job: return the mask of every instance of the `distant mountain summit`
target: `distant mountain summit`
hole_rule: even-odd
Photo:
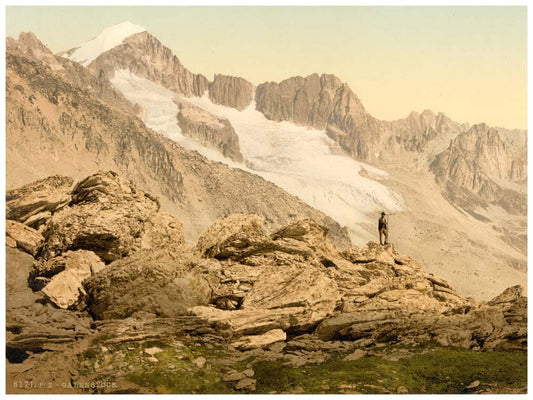
[[[125,39],[135,34],[146,31],[146,28],[139,26],[128,21],[123,23],[104,29],[98,36],[91,40],[82,44],[78,47],[72,49],[62,54],[62,56],[69,59],[77,62],[86,67],[103,53],[116,47],[123,43]]]

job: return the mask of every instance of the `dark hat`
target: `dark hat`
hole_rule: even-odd
[[[386,215],[385,212],[382,212],[381,215]]]

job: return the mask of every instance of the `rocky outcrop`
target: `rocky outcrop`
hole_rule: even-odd
[[[71,344],[87,337],[90,331],[91,318],[79,312],[61,309],[46,301],[44,294],[39,291],[34,292],[28,285],[28,279],[35,261],[33,257],[18,250],[6,248],[6,354],[9,363],[20,363],[30,355],[26,352],[63,351],[65,344]]]
[[[70,194],[71,201],[53,214],[45,224],[43,250],[32,252],[39,257],[31,269],[28,281],[33,289],[42,293],[45,300],[65,309],[89,310],[96,319],[119,319],[142,313],[159,318],[174,318],[188,314],[220,329],[240,349],[262,348],[278,341],[286,334],[295,335],[314,332],[322,340],[351,340],[361,348],[382,343],[410,345],[428,343],[479,349],[521,349],[526,346],[527,302],[518,287],[511,288],[489,302],[481,303],[462,297],[443,279],[424,272],[415,259],[397,254],[392,245],[381,246],[372,242],[364,247],[339,251],[328,241],[327,228],[312,220],[301,220],[269,233],[262,216],[255,214],[239,214],[220,219],[202,235],[194,249],[185,245],[182,225],[170,215],[159,213],[158,201],[113,172],[101,172],[78,182]],[[7,221],[12,225],[32,229],[16,221]],[[36,193],[29,185],[22,193]],[[58,185],[57,190],[64,194],[64,186]]]
[[[262,217],[254,214],[235,215],[220,219],[201,238],[194,249],[184,243],[181,224],[169,215],[159,213],[156,201],[113,173],[98,173],[79,182],[71,192],[71,202],[53,215],[45,224],[43,232],[55,231],[78,236],[83,218],[90,232],[109,231],[113,215],[122,215],[120,243],[133,244],[125,254],[111,247],[102,252],[101,241],[85,241],[83,249],[60,249],[60,255],[39,251],[34,258],[15,249],[7,248],[6,354],[9,363],[23,363],[29,356],[31,369],[53,369],[53,364],[40,364],[49,358],[35,358],[45,350],[52,360],[69,358],[68,368],[60,369],[75,378],[90,364],[114,374],[130,374],[129,363],[107,366],[105,353],[138,349],[143,372],[147,365],[160,365],[168,355],[197,369],[213,370],[215,365],[223,365],[221,380],[236,390],[255,391],[254,371],[251,363],[244,369],[240,363],[251,358],[257,361],[277,361],[296,367],[342,357],[343,362],[354,362],[382,346],[414,347],[428,344],[477,350],[525,350],[527,346],[527,301],[519,287],[511,287],[487,303],[460,296],[444,279],[423,272],[416,260],[397,253],[392,245],[381,246],[375,243],[339,251],[327,239],[327,228],[312,220],[300,220],[269,233]],[[57,237],[45,235],[44,248],[56,248]],[[144,219],[141,230],[133,229],[129,217]],[[214,353],[198,353],[190,349],[206,349]],[[117,258],[105,265],[101,258],[110,261],[109,254]],[[23,223],[12,222],[28,229]]]
[[[199,260],[185,249],[176,247],[165,250],[147,250],[111,263],[104,271],[84,281],[84,286],[89,296],[88,306],[94,316],[99,319],[125,318],[137,312],[146,312],[154,314],[159,317],[173,317],[186,314],[187,308],[200,305],[207,305],[211,299],[212,287],[217,283],[217,264]]]
[[[227,217],[218,219],[212,226],[199,237],[196,247],[204,257],[214,257],[221,253],[223,245],[229,240],[237,235],[242,234],[249,236],[264,235],[263,226],[265,221],[263,216],[255,214],[233,214]]]
[[[159,204],[156,199],[138,190],[129,182],[111,172],[106,172],[93,175],[78,183],[72,191],[72,200],[69,207],[55,213],[48,223],[43,233],[46,239],[44,253],[46,257],[56,256],[68,250],[87,249],[92,250],[105,261],[109,262],[123,257],[140,248],[145,223],[159,210]]]
[[[275,252],[284,253],[298,257],[303,261],[313,260],[316,265],[335,265],[333,261],[327,259],[324,253],[334,248],[325,239],[328,232],[327,228],[311,220],[301,220],[267,236],[263,234],[264,230],[260,224],[264,218],[253,215],[236,215],[218,220],[205,234],[201,236],[197,245],[203,254],[221,260],[231,260],[238,261],[244,264],[254,265],[257,259],[262,260],[263,256]],[[282,263],[283,254],[276,259],[276,263]]]
[[[114,70],[125,69],[138,76],[158,83],[170,90],[188,97],[195,96],[202,96],[207,89],[209,84],[207,78],[200,74],[193,74],[183,66],[177,57],[172,54],[171,50],[162,45],[159,41],[149,33],[145,31],[124,39],[123,43],[102,54],[88,65],[89,69],[93,71],[97,76],[101,74],[107,78],[114,77]]]
[[[255,89],[252,83],[242,78],[218,74],[215,74],[213,82],[209,84],[209,97],[214,103],[238,109],[239,110],[243,110],[250,105],[254,97],[254,91]]]
[[[375,154],[380,152],[380,133],[383,124],[367,113],[358,97],[348,86],[335,76],[326,74],[314,74],[304,78],[300,77],[293,77],[278,83],[270,82],[262,84],[257,87],[255,99],[257,107],[267,118],[278,121],[289,121],[302,125],[325,130],[330,137],[339,143],[346,152],[359,159],[369,159],[376,158]]]
[[[43,61],[50,65],[55,70],[59,70],[63,69],[59,60],[54,56],[53,52],[44,45],[33,32],[21,32],[18,39],[15,39],[11,37],[6,37],[6,47],[19,51],[29,58]]]
[[[10,220],[6,220],[6,242],[9,247],[18,248],[34,256],[40,251],[44,241],[43,236],[37,231],[21,223]]]
[[[323,340],[350,340],[362,347],[383,343],[408,345],[434,343],[445,346],[454,346],[477,349],[499,349],[522,348],[526,347],[525,300],[518,289],[511,289],[489,303],[481,303],[462,297],[443,279],[423,272],[421,266],[409,257],[399,255],[391,245],[383,246],[373,243],[361,248],[353,248],[339,252],[328,243],[324,229],[312,221],[300,221],[267,236],[258,225],[261,219],[238,215],[231,226],[232,219],[221,220],[205,235],[210,239],[198,247],[204,256],[220,259],[223,273],[219,287],[214,291],[212,302],[216,307],[199,306],[189,309],[190,313],[222,328],[231,330],[234,336],[261,335],[276,328],[294,334],[313,331],[316,326],[316,335]],[[247,338],[236,342],[240,347],[251,340]]]
[[[305,78],[297,77],[290,78],[278,83],[270,82],[261,84],[257,87],[255,99],[257,107],[267,118],[278,121],[292,121],[299,124],[322,129],[326,128],[329,118],[333,111],[337,99],[337,91],[342,88],[343,84],[338,78],[332,75],[322,75],[314,74]]]
[[[44,278],[44,283],[41,279],[39,283],[45,285],[42,291],[49,300],[60,308],[65,309],[72,308],[85,300],[86,294],[82,285],[83,280],[95,274],[104,269],[105,265],[97,255],[91,251],[82,250],[78,250],[74,252],[69,251],[62,255],[45,261],[45,265],[40,265],[30,273],[30,279]],[[48,279],[39,274],[43,269],[49,275],[54,272],[52,278]]]
[[[23,223],[35,229],[37,229],[45,223],[50,218],[53,213],[67,205],[71,199],[70,192],[73,185],[73,179],[69,177],[59,176],[53,176],[6,192],[6,218]]]
[[[512,214],[526,215],[527,209],[527,198],[523,182],[527,181],[526,167],[526,161],[507,147],[496,130],[483,124],[473,126],[468,132],[461,134],[451,141],[447,149],[437,155],[430,167],[437,180],[443,187],[445,196],[453,203],[467,209],[473,209],[477,206],[485,207],[489,203],[497,204]]]
[[[54,179],[37,182],[35,186],[29,185],[13,192],[25,194],[46,193],[48,198],[56,198],[60,195],[69,197],[70,202],[52,215],[47,221],[43,229],[44,237],[32,229],[16,221],[8,221],[9,225],[32,232],[40,240],[32,249],[32,253],[38,257],[28,277],[28,283],[36,291],[42,291],[46,300],[63,309],[85,309],[88,303],[92,314],[102,319],[117,316],[124,318],[133,312],[144,311],[166,316],[186,313],[185,308],[209,302],[213,288],[217,285],[217,263],[201,259],[186,248],[182,224],[169,214],[159,212],[159,203],[156,198],[139,190],[130,182],[111,172],[99,172],[77,183],[70,193],[65,193],[64,185],[56,185],[57,194],[52,190]],[[105,268],[104,261],[109,263],[115,260],[119,260]],[[18,235],[13,234],[18,242],[22,241]],[[147,281],[154,284],[146,286]]]
[[[196,141],[207,147],[213,148],[219,151],[226,157],[238,162],[243,162],[244,158],[240,150],[239,139],[232,126],[227,119],[220,118],[208,112],[185,101],[176,101],[179,107],[179,112],[177,116],[178,123],[184,135],[190,137]]]

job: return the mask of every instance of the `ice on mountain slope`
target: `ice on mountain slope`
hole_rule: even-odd
[[[205,147],[183,135],[176,119],[179,110],[177,105],[173,100],[176,96],[176,94],[160,85],[131,73],[129,70],[122,69],[120,70],[115,70],[114,77],[110,80],[113,86],[118,90],[133,104],[139,104],[146,110],[145,123],[148,127],[165,136],[177,142],[188,149],[197,151],[212,160],[222,162],[236,166],[232,161],[225,158],[219,151]]]
[[[128,21],[105,29],[95,38],[82,44],[71,53],[70,55],[66,54],[64,56],[85,66],[87,66],[101,54],[123,43],[124,39],[135,34],[146,31],[146,28],[139,26]]]
[[[255,102],[242,111],[212,103],[207,96],[183,99],[216,115],[229,120],[239,137],[241,151],[247,161],[246,165],[236,163],[224,157],[217,151],[203,146],[182,135],[176,119],[178,108],[173,100],[177,95],[160,85],[137,76],[126,70],[118,70],[111,82],[130,102],[139,104],[146,109],[146,125],[189,149],[198,151],[208,158],[261,176],[330,216],[342,225],[347,225],[354,243],[362,243],[375,238],[363,229],[361,224],[376,222],[368,216],[382,210],[397,211],[403,208],[403,198],[380,183],[360,175],[363,170],[370,176],[385,177],[387,173],[371,166],[354,160],[342,154],[337,144],[327,136],[325,132],[295,125],[288,122],[277,122],[266,119],[255,107]]]
[[[359,175],[364,170],[369,176],[384,177],[387,173],[367,164],[356,161],[344,155],[337,144],[326,135],[325,131],[305,128],[288,122],[278,122],[269,120],[261,113],[255,109],[255,102],[242,111],[212,103],[206,94],[200,98],[189,98],[188,101],[220,117],[229,119],[239,138],[241,151],[248,162],[248,170],[274,183],[330,216],[342,225],[348,226],[353,240],[360,243],[374,238],[361,228],[361,222],[374,223],[368,215],[379,210],[400,211],[403,207],[404,201],[402,196],[390,190],[380,182]]]

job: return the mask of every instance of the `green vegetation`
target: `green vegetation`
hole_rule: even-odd
[[[335,393],[348,392],[371,393],[398,393],[401,385],[410,393],[424,393],[445,394],[472,393],[476,391],[496,391],[500,389],[524,388],[527,384],[527,354],[523,352],[477,352],[459,349],[449,349],[441,348],[422,354],[418,354],[395,361],[376,356],[364,357],[355,361],[343,361],[340,355],[321,364],[308,364],[299,368],[292,368],[279,362],[260,361],[254,364],[257,382],[257,393],[285,393],[302,391],[306,393]],[[466,388],[476,380],[480,381],[479,387]]]
[[[89,377],[93,380],[114,381],[120,379],[132,382],[155,393],[196,394],[221,393],[236,393],[233,389],[225,384],[221,379],[223,366],[216,361],[224,356],[223,350],[212,345],[207,346],[199,346],[192,343],[186,345],[182,342],[170,343],[165,343],[157,341],[148,341],[141,343],[123,343],[116,345],[101,345],[98,341],[78,357],[80,365],[80,376]],[[158,362],[150,361],[151,356],[144,350],[155,346],[163,351],[152,355]],[[205,357],[205,364],[201,368],[193,362],[200,357]]]
[[[230,368],[243,371],[251,363],[255,374],[257,393],[409,393],[414,394],[503,393],[518,392],[527,386],[527,353],[522,351],[510,352],[479,352],[460,349],[433,347],[406,349],[386,347],[374,350],[371,354],[354,361],[342,361],[347,354],[337,354],[320,364],[309,364],[296,368],[284,364],[283,360],[267,361],[252,357],[228,364],[228,354],[223,346],[176,342],[172,343],[150,341],[142,343],[123,343],[115,345],[106,345],[96,342],[86,351],[79,356],[81,376],[93,379],[108,380],[120,380],[132,382],[154,393],[197,394],[216,394],[243,393],[222,381],[223,374]],[[145,349],[157,346],[162,351],[153,355],[158,361],[151,360]],[[201,356],[206,360],[200,367],[197,362]],[[478,385],[468,388],[474,381],[479,381]]]

